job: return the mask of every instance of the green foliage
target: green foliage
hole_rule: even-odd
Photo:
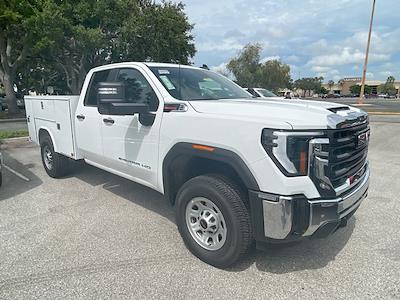
[[[352,85],[354,86],[350,86],[350,92],[353,94],[360,95],[361,89],[361,85]],[[367,85],[365,85],[364,88],[364,94],[367,95],[371,94],[372,92],[372,87]]]
[[[27,56],[34,48],[34,44],[37,37],[35,33],[39,32],[35,28],[42,6],[42,1],[36,0],[2,0],[0,3],[0,56],[1,60],[0,67],[0,79],[5,91],[10,114],[17,113],[16,99],[13,87],[18,67],[22,65]]]
[[[323,77],[308,77],[306,78],[301,78],[295,81],[294,83],[294,87],[303,91],[303,96],[304,96],[312,91],[316,92],[314,93],[319,93],[321,90],[322,85]]]
[[[260,62],[260,55],[262,48],[260,44],[247,44],[242,50],[236,58],[231,59],[227,65],[227,69],[233,74],[238,84],[244,87],[262,87],[271,90],[276,90],[279,88],[289,87],[291,82],[290,73],[290,68],[288,65],[284,64],[278,60],[270,60],[263,63]]]
[[[20,137],[24,137],[29,135],[28,131],[24,130],[20,130],[16,131],[0,131],[0,140],[2,139],[11,138]]]
[[[387,79],[386,83],[379,86],[378,87],[378,92],[381,93],[391,95],[395,95],[397,91],[394,85],[395,79],[393,76],[389,76]]]
[[[328,94],[329,91],[324,87],[322,85],[318,91],[315,91],[319,94],[323,94],[324,95]]]
[[[354,94],[358,95],[360,94],[361,86],[359,85],[352,85],[351,87],[350,85],[350,89],[349,87],[351,93]]]
[[[108,63],[127,61],[149,61],[189,63],[195,52],[191,31],[194,27],[189,22],[184,10],[184,4],[164,1],[159,3],[149,0],[35,0],[10,0],[0,2],[0,43],[3,32],[9,33],[16,41],[13,48],[12,57],[16,57],[23,52],[29,55],[28,59],[24,56],[25,64],[19,64],[11,76],[13,81],[23,90],[34,88],[39,91],[44,92],[49,84],[61,92],[79,93],[86,74],[90,68]],[[25,47],[29,52],[20,47]]]

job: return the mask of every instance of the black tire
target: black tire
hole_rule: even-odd
[[[69,173],[71,169],[71,164],[69,158],[58,153],[54,151],[54,147],[51,138],[48,136],[44,136],[40,142],[42,163],[46,172],[50,177],[55,178],[59,178]],[[45,161],[46,151],[50,151],[52,157],[51,166]]]
[[[188,249],[196,256],[203,261],[218,268],[225,268],[230,266],[239,260],[249,249],[253,241],[252,236],[250,219],[248,210],[245,205],[244,194],[238,186],[227,178],[219,175],[210,174],[212,175],[204,175],[193,178],[186,182],[180,189],[177,195],[176,202],[176,220],[179,231]],[[186,208],[189,202],[198,197],[202,197],[207,199],[217,206],[225,219],[227,230],[226,235],[226,239],[222,247],[216,250],[209,250],[200,245],[192,236],[188,228],[186,221]]]

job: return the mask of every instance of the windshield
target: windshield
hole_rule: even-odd
[[[277,95],[270,91],[265,89],[257,89],[257,93],[258,91],[262,96],[267,97],[277,97]]]
[[[188,68],[184,67],[149,67],[150,69],[160,81],[170,94],[173,97],[180,100],[211,100],[224,99],[247,98],[251,98],[252,96],[241,88],[225,77],[209,70]]]

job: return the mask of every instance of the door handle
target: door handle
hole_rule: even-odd
[[[85,119],[85,116],[81,114],[76,116],[78,120],[80,120],[81,121]]]
[[[114,124],[115,121],[113,119],[109,118],[105,118],[104,120],[103,118],[103,121],[106,125],[110,125]]]

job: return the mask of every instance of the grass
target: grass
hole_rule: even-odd
[[[15,130],[13,131],[0,131],[0,140],[8,138],[20,137],[24,137],[29,135],[28,131],[26,130]]]

